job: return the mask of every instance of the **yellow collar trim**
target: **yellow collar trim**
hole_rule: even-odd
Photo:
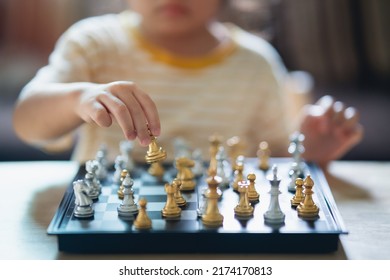
[[[219,63],[236,51],[238,47],[234,41],[229,39],[228,41],[222,43],[212,51],[210,53],[203,56],[195,57],[189,57],[179,56],[171,53],[153,44],[145,39],[139,32],[136,25],[129,24],[131,34],[134,38],[139,46],[143,49],[151,54],[153,59],[160,62],[173,66],[184,68],[193,69],[197,69],[213,65]]]

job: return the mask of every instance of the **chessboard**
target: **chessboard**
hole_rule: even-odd
[[[195,190],[181,193],[187,202],[178,218],[166,218],[161,214],[167,198],[164,187],[165,183],[171,183],[178,173],[172,163],[164,163],[165,175],[160,181],[148,173],[148,163],[137,164],[132,172],[134,198],[135,204],[142,198],[147,199],[147,213],[152,223],[151,229],[139,230],[134,225],[134,217],[125,218],[119,217],[117,209],[121,202],[117,194],[119,186],[113,180],[114,167],[110,168],[106,179],[101,181],[101,193],[92,205],[94,212],[93,217],[84,219],[76,218],[74,214],[75,206],[75,197],[72,184],[68,187],[48,229],[48,234],[57,236],[60,251],[76,253],[271,253],[326,253],[338,250],[339,234],[345,234],[346,230],[329,186],[321,169],[314,164],[305,163],[305,175],[309,174],[314,182],[313,200],[319,208],[319,213],[316,219],[304,219],[298,216],[297,211],[289,202],[295,194],[287,190],[290,182],[291,158],[269,158],[270,166],[277,166],[280,183],[279,205],[285,216],[284,222],[280,224],[269,224],[265,222],[264,215],[270,204],[270,191],[271,187],[269,177],[272,173],[271,168],[265,171],[258,169],[258,160],[254,158],[244,158],[245,174],[252,173],[256,175],[255,185],[260,197],[258,202],[253,204],[254,210],[252,217],[241,218],[235,215],[234,208],[239,203],[239,194],[230,187],[222,188],[222,196],[218,202],[219,209],[224,218],[221,227],[208,227],[203,224],[199,212],[205,202],[204,191],[207,186],[207,175],[197,176]],[[86,175],[85,166],[81,166],[74,180],[81,179]]]

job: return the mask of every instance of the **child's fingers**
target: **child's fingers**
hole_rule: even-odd
[[[97,101],[96,101],[92,103],[91,108],[92,106],[90,113],[89,112],[89,117],[93,122],[102,127],[109,127],[112,123],[112,118],[111,118],[109,113],[104,105]],[[87,119],[86,120],[89,122]]]
[[[111,94],[107,93],[108,94],[100,94],[97,98],[107,110],[111,115],[113,115],[116,120],[121,128],[124,134],[127,139],[132,140],[136,137],[135,127],[134,126],[132,116],[131,116],[127,106],[122,100]]]
[[[356,126],[357,123],[358,125],[359,119],[360,117],[358,112],[356,109],[352,107],[347,107],[344,112],[345,126],[348,128],[352,128]]]
[[[345,107],[344,103],[343,103],[339,101],[335,101],[332,107],[333,111],[332,115],[332,121],[336,123],[336,124],[340,124],[344,122],[345,120],[344,115]]]
[[[149,96],[141,90],[137,88],[138,89],[135,89],[134,95],[138,102],[142,108],[147,120],[149,127],[150,130],[153,135],[156,136],[160,135],[161,128],[160,123],[160,121],[156,105],[155,104]]]
[[[147,121],[147,119],[141,105],[139,103],[133,91],[126,95],[124,100],[128,107],[133,120],[134,125],[137,132],[137,137],[138,137],[141,144],[141,145],[145,146],[149,144],[150,142],[150,134],[148,130]]]

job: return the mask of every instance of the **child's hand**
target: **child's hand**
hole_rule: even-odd
[[[78,105],[75,109],[76,113],[87,123],[94,123],[102,127],[110,127],[114,120],[118,123],[127,139],[134,140],[137,136],[142,146],[147,146],[150,142],[150,134],[147,127],[149,127],[151,133],[157,137],[160,133],[160,122],[156,106],[150,97],[132,82],[121,81],[105,84],[93,84],[80,94]]]
[[[329,161],[337,159],[342,156],[362,139],[363,133],[363,128],[359,123],[359,119],[357,111],[353,107],[345,108],[343,103],[334,101],[332,97],[328,96],[324,96],[314,105],[309,105],[304,108],[303,117],[300,126],[300,130],[305,136],[304,144],[305,148],[304,158],[309,161],[313,161],[325,166]]]

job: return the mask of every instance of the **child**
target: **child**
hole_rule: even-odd
[[[289,134],[298,129],[305,135],[305,159],[321,163],[326,163],[341,156],[361,140],[362,132],[355,110],[351,108],[345,109],[341,102],[334,102],[331,97],[324,97],[315,105],[307,106],[302,112],[297,126],[287,119],[286,95],[283,90],[287,72],[275,50],[265,41],[248,33],[233,25],[220,23],[215,20],[223,0],[128,0],[132,11],[126,11],[117,15],[107,15],[86,19],[72,26],[59,40],[47,66],[41,69],[33,79],[23,90],[16,106],[14,117],[15,130],[21,138],[30,143],[43,147],[49,147],[52,143],[79,128],[78,140],[73,158],[81,162],[94,158],[100,144],[107,144],[112,158],[118,151],[120,141],[137,139],[143,148],[136,148],[137,158],[141,160],[150,141],[148,127],[153,135],[158,136],[158,143],[172,156],[171,146],[175,137],[185,138],[193,148],[201,147],[207,157],[209,135],[219,132],[225,139],[237,135],[247,143],[247,156],[255,156],[259,141],[268,141],[274,156],[286,155]]]

